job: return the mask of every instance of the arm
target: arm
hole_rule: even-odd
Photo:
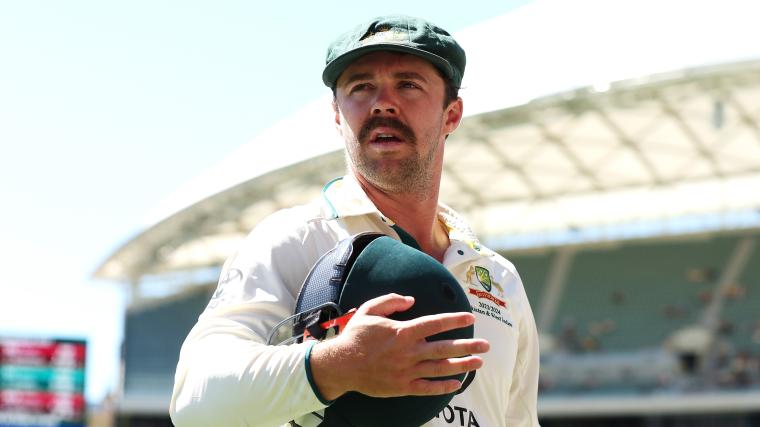
[[[466,326],[475,320],[470,313],[453,313],[424,317],[404,322],[393,321],[383,316],[411,307],[413,298],[391,294],[373,299],[362,305],[343,333],[334,339],[315,345],[311,353],[311,369],[315,383],[310,385],[301,373],[305,371],[304,361],[309,344],[275,347],[256,343],[253,336],[233,323],[219,320],[200,322],[191,333],[183,347],[171,407],[173,421],[177,427],[211,425],[278,425],[312,411],[322,409],[327,402],[314,397],[322,395],[333,400],[348,391],[355,390],[372,396],[428,395],[449,393],[460,387],[458,380],[432,381],[423,378],[455,374],[479,368],[483,361],[477,356],[461,356],[488,351],[488,343],[482,339],[428,342],[423,338],[446,330]],[[252,361],[247,365],[241,364],[241,360]]]
[[[170,408],[172,420],[177,427],[212,426],[267,426],[280,425],[299,416],[326,407],[315,395],[306,379],[304,361],[307,347],[303,344],[279,348],[258,343],[235,325],[225,325],[221,322],[213,326],[194,330],[183,348],[175,380],[175,386]]]
[[[174,424],[179,427],[210,426],[269,426],[283,424],[298,416],[325,407],[312,390],[305,372],[306,345],[268,346],[264,344],[268,333],[277,322],[291,314],[295,296],[312,260],[303,245],[303,232],[287,223],[287,219],[281,216],[267,219],[251,233],[239,252],[225,263],[216,293],[183,344],[177,368],[170,412]],[[295,230],[289,234],[284,230]]]

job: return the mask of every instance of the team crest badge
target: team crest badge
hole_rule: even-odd
[[[500,297],[504,297],[504,291],[501,285],[494,280],[488,269],[480,266],[470,266],[466,274],[466,281],[469,285],[474,286],[480,285],[483,288],[489,293],[493,293]]]
[[[479,298],[487,299],[500,306],[505,307],[506,303],[504,299],[504,291],[501,285],[494,280],[488,269],[480,266],[470,266],[466,274],[466,281],[470,286],[470,293],[477,296]],[[478,289],[478,287],[482,287],[485,291]]]
[[[510,327],[514,327],[510,313],[510,307],[503,288],[494,278],[486,268],[479,266],[474,266],[470,265],[466,273],[466,281],[469,286],[469,294],[476,296],[478,299],[477,305],[472,306],[473,312],[495,319]]]

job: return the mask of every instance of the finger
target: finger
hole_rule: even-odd
[[[386,317],[393,313],[408,310],[414,303],[414,298],[410,296],[404,296],[392,293],[368,300],[359,307],[358,312],[369,315],[373,315]]]
[[[401,332],[409,334],[413,338],[420,339],[450,330],[469,326],[474,324],[475,317],[470,313],[462,312],[456,313],[445,313],[423,316],[405,322]]]
[[[443,340],[426,342],[420,346],[418,356],[420,360],[427,360],[444,359],[454,357],[460,357],[475,354],[479,354],[488,352],[490,348],[490,344],[487,340],[479,338],[467,339]]]
[[[410,389],[407,395],[425,396],[447,394],[455,392],[461,388],[461,382],[455,379],[439,380],[429,380],[420,378],[412,381],[410,384]]]
[[[416,365],[414,373],[418,376],[424,378],[430,378],[443,377],[452,375],[456,375],[479,369],[483,366],[483,359],[475,355],[463,357],[438,360],[428,360],[421,362]]]

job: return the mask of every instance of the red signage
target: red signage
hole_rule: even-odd
[[[43,365],[67,366],[71,367],[84,365],[86,348],[84,343],[80,342],[73,342],[48,340],[0,339],[0,364]]]
[[[86,404],[84,394],[84,378],[86,351],[86,342],[79,340],[0,338],[0,427],[32,427],[51,426],[84,427]]]

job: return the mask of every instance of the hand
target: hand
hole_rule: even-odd
[[[477,338],[426,342],[425,338],[446,331],[474,324],[474,315],[465,312],[430,315],[406,321],[396,321],[385,317],[393,313],[408,310],[414,303],[414,297],[388,294],[368,301],[361,305],[340,335],[332,339],[316,344],[311,352],[311,367],[315,382],[323,396],[330,401],[349,391],[357,391],[373,397],[389,397],[409,395],[434,395],[451,393],[459,389],[462,385],[457,379],[431,380],[425,378],[455,375],[480,368],[483,363],[482,358],[473,355],[489,351],[489,341]]]

